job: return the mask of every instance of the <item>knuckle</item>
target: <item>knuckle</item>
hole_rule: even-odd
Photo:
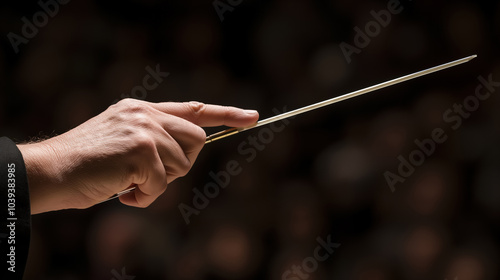
[[[186,103],[194,113],[199,113],[203,111],[205,109],[206,105],[203,103],[196,101],[191,101]]]
[[[144,112],[145,110],[145,106],[141,101],[134,99],[130,98],[126,98],[121,100],[117,103],[116,104],[120,109],[120,110],[124,111],[128,113],[133,113]]]
[[[205,111],[206,107],[207,106],[203,103],[196,101],[191,101],[183,104],[185,104],[185,105],[193,116],[193,118],[198,119],[201,114]]]
[[[131,122],[135,127],[150,129],[153,127],[153,123],[151,119],[146,114],[142,113],[136,113],[138,114],[134,114],[132,119]]]
[[[155,149],[155,143],[153,139],[148,135],[145,133],[136,133],[131,137],[132,142],[131,146],[133,150],[140,151],[149,151]]]
[[[205,143],[206,139],[206,134],[205,130],[204,130],[200,127],[199,126],[195,126],[193,129],[193,139],[197,141],[200,145],[203,145]]]
[[[116,105],[119,107],[128,107],[134,105],[132,104],[136,104],[136,100],[131,98],[125,98],[123,99],[122,99],[115,104]]]

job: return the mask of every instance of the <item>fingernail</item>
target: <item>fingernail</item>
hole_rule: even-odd
[[[248,115],[255,115],[259,113],[255,110],[244,110],[244,113]]]

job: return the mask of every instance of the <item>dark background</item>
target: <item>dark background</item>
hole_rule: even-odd
[[[386,9],[388,1],[245,0],[220,20],[210,0],[93,1],[70,0],[16,55],[6,35],[10,32],[21,34],[22,16],[30,19],[42,8],[34,1],[5,1],[0,4],[0,27],[2,35],[0,58],[0,134],[22,142],[61,134],[98,114],[142,82],[146,66],[160,65],[161,70],[171,74],[158,88],[147,93],[146,101],[196,101],[257,109],[263,119],[273,115],[273,108],[290,110],[409,73],[474,54],[479,57],[466,64],[297,117],[249,162],[236,148],[250,136],[259,136],[258,128],[205,146],[191,172],[170,185],[166,193],[147,209],[128,208],[115,200],[86,210],[69,210],[33,216],[33,237],[26,279],[112,279],[123,271],[138,279],[280,279],[287,269],[313,255],[317,237],[342,244],[306,279],[457,279],[461,280],[498,279],[500,240],[500,116],[498,90],[455,130],[442,118],[445,111],[474,93],[480,75],[500,82],[499,38],[500,30],[500,3],[496,1],[402,1],[403,12],[392,16],[390,23],[348,64],[338,45],[342,42],[354,45],[354,27],[364,28],[373,18],[369,11]],[[387,171],[397,173],[399,154],[408,160],[408,154],[416,148],[415,139],[429,138],[434,128],[443,128],[449,138],[403,183],[398,183],[393,193],[382,175]],[[208,173],[222,171],[231,159],[240,163],[242,170],[199,215],[193,215],[188,226],[177,208],[181,202],[192,206],[193,191],[212,181]]]

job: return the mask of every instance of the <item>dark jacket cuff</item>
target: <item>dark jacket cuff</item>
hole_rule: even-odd
[[[15,144],[9,139],[1,136],[0,141],[0,279],[19,280],[23,278],[25,268],[28,255],[30,241],[31,219],[31,215],[28,183],[24,161],[21,153]]]

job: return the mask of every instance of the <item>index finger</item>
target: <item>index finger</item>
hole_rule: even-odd
[[[160,111],[169,114],[185,119],[199,126],[206,127],[226,125],[232,127],[242,127],[251,125],[257,122],[259,115],[257,111],[253,110],[246,110],[234,107],[206,104],[194,101],[189,102],[179,103],[168,102],[162,103],[152,103],[151,106]]]

